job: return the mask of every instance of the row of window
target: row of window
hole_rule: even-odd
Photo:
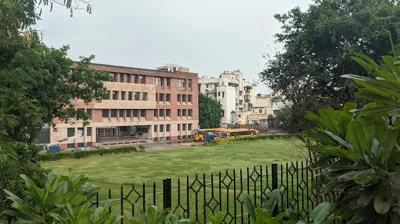
[[[184,102],[191,103],[192,101],[192,95],[178,94],[177,97],[177,102],[182,102],[180,103]]]
[[[102,112],[102,117],[104,118],[108,118],[109,116],[113,118],[119,117],[120,118],[127,117],[131,117],[131,115],[132,113],[132,116],[138,118],[139,116],[141,117],[145,117],[146,115],[146,110],[142,109],[119,109],[121,110],[113,109],[109,110],[107,109],[103,109]]]
[[[148,99],[148,93],[146,92],[140,92],[122,91],[108,91],[109,97],[108,95],[108,99],[117,100],[133,100],[138,101],[142,100],[143,101],[147,101]],[[110,97],[111,95],[111,99]]]
[[[85,128],[81,127],[83,128],[78,128],[77,130],[78,132],[76,136],[75,130],[75,128],[68,128],[67,131],[67,137],[73,137],[75,136],[81,137],[85,136]],[[86,136],[92,136],[92,127],[86,127]]]
[[[110,73],[110,76],[113,78],[114,82],[134,83],[141,84],[146,84],[146,76],[142,75],[132,74],[114,73]],[[166,77],[154,77],[154,84],[160,86],[164,86],[165,82],[166,86],[170,86],[171,84],[171,78]],[[182,87],[182,88],[186,87],[186,83],[188,88],[192,88],[192,80],[190,79],[187,80],[183,79],[178,79],[178,87]]]
[[[164,126],[165,126],[165,130],[166,132],[170,132],[171,126],[170,124],[166,124],[166,125],[154,125],[154,132],[164,132]],[[181,127],[182,127],[182,131],[187,131],[185,130],[191,131],[192,129],[192,124],[178,124],[177,126],[177,130],[180,131],[181,131]]]
[[[110,76],[113,77],[114,82],[120,82],[133,83],[142,84],[146,84],[146,76],[133,74],[114,73],[113,73],[110,73]]]
[[[171,115],[171,109],[155,109],[154,112],[154,117],[170,117]]]
[[[187,117],[185,116],[191,117],[193,113],[193,110],[191,109],[177,109],[177,116],[180,117]]]
[[[177,136],[178,141],[183,140],[189,140],[193,138],[193,136],[191,135],[185,135],[181,136]],[[162,142],[164,141],[164,137],[160,137],[158,138],[154,138],[153,140],[154,142],[158,142],[158,141]],[[166,138],[165,136],[165,141],[170,141],[170,137],[168,135]]]
[[[75,147],[75,143],[69,143],[68,145],[67,143],[67,148],[70,149],[76,148]],[[85,147],[85,143],[77,143],[77,147],[80,148],[81,148]],[[87,142],[86,145],[86,147],[90,146],[90,147],[92,146],[92,142]]]

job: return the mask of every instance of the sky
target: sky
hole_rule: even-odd
[[[281,50],[281,46],[275,42],[274,34],[280,31],[280,25],[272,16],[277,13],[284,13],[297,6],[306,9],[311,2],[310,0],[194,0],[91,0],[93,8],[92,14],[77,10],[72,18],[66,9],[56,6],[49,13],[49,7],[43,10],[42,19],[36,27],[43,33],[43,41],[49,46],[58,48],[64,45],[70,45],[68,56],[77,61],[80,56],[96,55],[95,63],[137,67],[139,68],[154,69],[167,63],[175,64],[189,68],[191,72],[199,73],[199,77],[206,76],[217,77],[224,70],[240,70],[246,80],[257,81],[266,61],[262,55],[266,53],[271,53]],[[258,93],[264,93],[270,91],[264,84],[260,84],[257,88]]]

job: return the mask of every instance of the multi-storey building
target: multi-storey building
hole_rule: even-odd
[[[218,78],[208,77],[203,77],[199,79],[199,92],[205,94],[209,97],[215,99],[221,103],[222,112],[221,112],[223,116],[221,120],[221,124],[226,124],[231,123],[234,119],[234,112],[237,111],[244,112],[251,111],[253,107],[253,103],[255,102],[256,94],[255,86],[244,79],[242,73],[239,71],[224,71]]]
[[[60,144],[62,150],[70,148],[91,147],[107,144],[120,144],[133,142],[137,140],[150,140],[160,142],[175,142],[191,138],[192,130],[198,127],[198,77],[196,73],[190,73],[189,69],[170,65],[159,67],[155,70],[98,64],[92,64],[89,68],[107,72],[114,78],[113,82],[104,82],[110,97],[100,102],[94,102],[88,105],[80,100],[74,100],[76,110],[85,110],[91,117],[89,126],[84,126],[82,121],[72,118],[70,122],[66,123],[56,120],[56,130],[50,130],[50,142]]]

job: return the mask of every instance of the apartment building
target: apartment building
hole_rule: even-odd
[[[94,102],[88,105],[80,100],[74,100],[76,110],[83,110],[91,116],[90,125],[84,126],[82,121],[71,118],[70,122],[66,123],[56,120],[56,130],[50,130],[50,144],[59,144],[62,150],[70,148],[92,147],[110,144],[128,143],[137,140],[150,140],[158,142],[175,142],[192,138],[192,131],[198,127],[198,74],[189,72],[188,68],[171,65],[159,67],[155,70],[99,64],[92,64],[90,68],[107,72],[114,78],[113,82],[106,82],[105,85],[109,93],[109,98],[99,102]]]
[[[221,120],[221,124],[227,124],[232,122],[235,118],[235,111],[245,112],[252,111],[253,105],[255,101],[256,95],[256,90],[254,85],[244,79],[242,72],[238,71],[223,71],[218,78],[210,77],[203,77],[199,79],[198,91],[220,102],[222,110],[221,112],[223,116]]]

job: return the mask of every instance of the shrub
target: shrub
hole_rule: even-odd
[[[145,151],[145,147],[143,145],[139,145],[137,151],[138,152],[144,152]]]
[[[136,152],[137,151],[136,147],[132,146],[125,146],[123,147],[113,148],[109,149],[99,148],[101,149],[84,150],[73,152],[64,152],[53,154],[47,153],[39,155],[39,160],[42,161],[54,161],[64,159],[79,159],[88,157],[93,156],[103,156],[111,154],[119,154]]]

